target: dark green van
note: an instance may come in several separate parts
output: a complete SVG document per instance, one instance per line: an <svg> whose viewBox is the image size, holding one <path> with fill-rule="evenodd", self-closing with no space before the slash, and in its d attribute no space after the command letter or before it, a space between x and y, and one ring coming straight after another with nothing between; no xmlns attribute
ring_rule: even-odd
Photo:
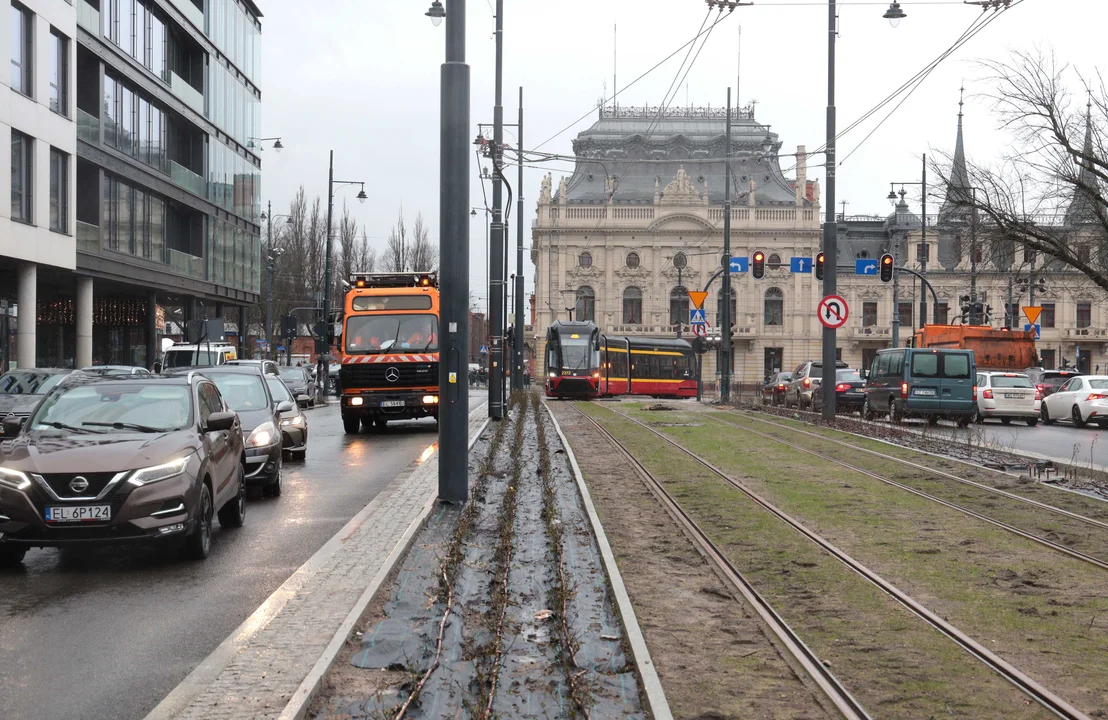
<svg viewBox="0 0 1108 720"><path fill-rule="evenodd" d="M898 348L879 351L866 377L863 417L871 420L880 415L888 414L891 422L900 423L905 417L924 417L933 425L943 418L954 420L961 426L966 426L975 415L975 386L976 370L974 352L970 350L929 349L924 348Z"/></svg>

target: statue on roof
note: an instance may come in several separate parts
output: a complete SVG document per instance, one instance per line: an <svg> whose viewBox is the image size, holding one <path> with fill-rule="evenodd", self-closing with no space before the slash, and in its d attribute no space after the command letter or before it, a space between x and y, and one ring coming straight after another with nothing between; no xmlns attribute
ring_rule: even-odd
<svg viewBox="0 0 1108 720"><path fill-rule="evenodd" d="M818 178L813 183L813 205L819 205L820 201L820 182Z"/></svg>
<svg viewBox="0 0 1108 720"><path fill-rule="evenodd" d="M749 189L747 199L749 206L754 207L756 203L755 196L757 184L753 177L751 177L748 184Z"/></svg>
<svg viewBox="0 0 1108 720"><path fill-rule="evenodd" d="M551 194L552 186L552 177L551 173L547 173L543 178L541 184L539 202L541 204L550 204L552 198Z"/></svg>
<svg viewBox="0 0 1108 720"><path fill-rule="evenodd" d="M679 169L674 178L665 188L664 195L668 204L700 204L700 196L682 164Z"/></svg>
<svg viewBox="0 0 1108 720"><path fill-rule="evenodd" d="M561 204L565 204L567 199L568 187L567 177L563 176L559 181L558 192L558 199Z"/></svg>
<svg viewBox="0 0 1108 720"><path fill-rule="evenodd" d="M661 198L660 191L660 176L656 175L655 179L654 196L653 200L654 204L658 204Z"/></svg>

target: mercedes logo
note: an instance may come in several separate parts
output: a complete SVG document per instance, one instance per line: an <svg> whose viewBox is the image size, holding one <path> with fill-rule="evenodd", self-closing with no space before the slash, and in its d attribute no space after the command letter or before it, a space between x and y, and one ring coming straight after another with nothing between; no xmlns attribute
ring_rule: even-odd
<svg viewBox="0 0 1108 720"><path fill-rule="evenodd" d="M85 477L81 476L75 476L69 484L69 488L75 493L81 493L88 489L89 483Z"/></svg>
<svg viewBox="0 0 1108 720"><path fill-rule="evenodd" d="M390 382L397 382L400 377L400 373L397 367L388 367L385 373L385 378Z"/></svg>

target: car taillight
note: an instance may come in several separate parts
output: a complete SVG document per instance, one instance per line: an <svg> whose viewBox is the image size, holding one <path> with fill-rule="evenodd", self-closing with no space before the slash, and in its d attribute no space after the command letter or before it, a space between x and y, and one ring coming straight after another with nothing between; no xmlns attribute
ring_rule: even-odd
<svg viewBox="0 0 1108 720"><path fill-rule="evenodd" d="M1041 390L1042 389L1036 389L1035 399L1036 401L1040 401L1044 398L1043 397Z"/></svg>
<svg viewBox="0 0 1108 720"><path fill-rule="evenodd" d="M844 392L849 391L851 386L847 384L841 383L836 386L836 392Z"/></svg>
<svg viewBox="0 0 1108 720"><path fill-rule="evenodd" d="M1108 399L1108 395L1103 394L1093 393L1088 396L1086 400L1097 400Z"/></svg>
<svg viewBox="0 0 1108 720"><path fill-rule="evenodd" d="M804 378L803 384L805 388L809 388L811 385L811 379L809 378Z"/></svg>
<svg viewBox="0 0 1108 720"><path fill-rule="evenodd" d="M901 391L902 399L907 399L909 394L909 387L908 383L904 382L901 387Z"/></svg>
<svg viewBox="0 0 1108 720"><path fill-rule="evenodd" d="M776 387L779 389L783 390L785 387L785 385L784 384L780 384Z"/></svg>
<svg viewBox="0 0 1108 720"><path fill-rule="evenodd" d="M978 386L974 385L973 388L973 396L976 398L978 390Z"/></svg>
<svg viewBox="0 0 1108 720"><path fill-rule="evenodd" d="M982 392L982 397L985 399L994 399L994 394L991 389L987 389Z"/></svg>

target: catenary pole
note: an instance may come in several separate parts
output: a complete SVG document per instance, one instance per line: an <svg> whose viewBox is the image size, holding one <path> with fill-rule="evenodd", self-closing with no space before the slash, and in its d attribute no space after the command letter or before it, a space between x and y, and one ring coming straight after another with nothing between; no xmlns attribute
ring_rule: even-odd
<svg viewBox="0 0 1108 720"><path fill-rule="evenodd" d="M835 95L836 17L836 0L828 0L828 103L826 117L826 180L825 217L823 237L823 249L825 256L823 291L824 296L837 294L837 220L835 212L836 194L836 118ZM837 334L835 329L824 327L822 337L822 362L824 377L832 380L820 383L823 396L823 418L834 419L836 412L835 372L837 355Z"/></svg>
<svg viewBox="0 0 1108 720"><path fill-rule="evenodd" d="M512 348L514 363L512 378L512 389L522 390L524 386L523 368L524 356L524 314L525 310L524 295L524 201L523 184L524 180L523 141L523 88L519 87L518 134L518 151L519 155L518 182L516 190L517 205L516 273L514 290L515 310L514 335Z"/></svg>
<svg viewBox="0 0 1108 720"><path fill-rule="evenodd" d="M731 102L731 87L727 88L725 144L724 218L723 237L724 248L720 319L721 331L721 342L719 355L720 363L720 402L728 402L730 398L731 372L731 325L733 321L731 317L731 275L730 271L731 249L730 243L731 239L731 165L730 161L732 129Z"/></svg>
<svg viewBox="0 0 1108 720"><path fill-rule="evenodd" d="M503 49L503 0L496 0L495 19L495 83L492 161L494 168L492 180L492 221L490 225L490 356L492 363L489 374L489 416L496 421L504 416L505 406L502 380L504 371L504 311L503 307L504 287L504 258L506 250L504 237L503 204L500 161L503 138L502 77Z"/></svg>

